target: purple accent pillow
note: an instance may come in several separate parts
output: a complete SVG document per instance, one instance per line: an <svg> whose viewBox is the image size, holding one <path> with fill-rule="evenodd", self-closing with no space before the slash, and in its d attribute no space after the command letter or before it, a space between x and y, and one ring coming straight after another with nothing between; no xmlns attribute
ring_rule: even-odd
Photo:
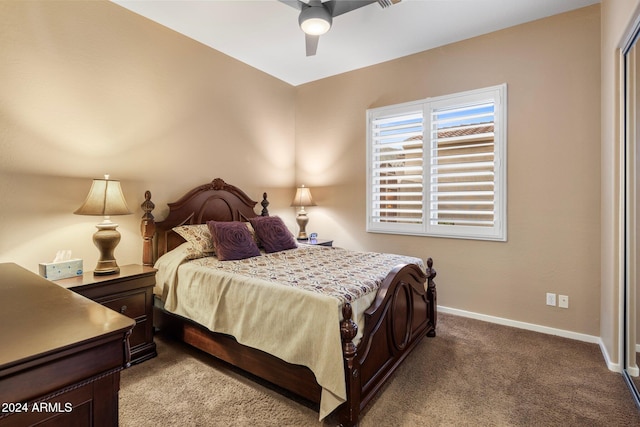
<svg viewBox="0 0 640 427"><path fill-rule="evenodd" d="M297 244L293 236L280 217L275 216L269 217L260 217L262 216L249 219L250 222L253 227L260 242L267 253L271 253L289 249L297 248Z"/></svg>
<svg viewBox="0 0 640 427"><path fill-rule="evenodd" d="M260 251L255 242L246 224L242 222L231 222L208 221L207 224L211 233L213 245L218 259L222 261L231 260L238 260L258 256L260 255Z"/></svg>

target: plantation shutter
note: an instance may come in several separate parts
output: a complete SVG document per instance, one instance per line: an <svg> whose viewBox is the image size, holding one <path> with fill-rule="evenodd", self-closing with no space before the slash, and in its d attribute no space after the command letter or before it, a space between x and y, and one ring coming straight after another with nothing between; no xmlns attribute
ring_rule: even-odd
<svg viewBox="0 0 640 427"><path fill-rule="evenodd" d="M494 227L496 220L495 174L496 168L494 122L495 105L493 100L487 102L475 103L470 105L435 108L431 110L430 142L430 225L488 227Z"/></svg>
<svg viewBox="0 0 640 427"><path fill-rule="evenodd" d="M424 158L423 147L423 112L421 107L420 109L404 113L373 118L370 127L372 141L370 147L371 161L370 176L371 182L370 221L379 224L388 223L398 225L404 224L408 227L423 226L423 204L424 200L423 177Z"/></svg>
<svg viewBox="0 0 640 427"><path fill-rule="evenodd" d="M507 175L506 170L507 148L506 84L367 110L367 231L385 233L505 241L507 237Z"/></svg>

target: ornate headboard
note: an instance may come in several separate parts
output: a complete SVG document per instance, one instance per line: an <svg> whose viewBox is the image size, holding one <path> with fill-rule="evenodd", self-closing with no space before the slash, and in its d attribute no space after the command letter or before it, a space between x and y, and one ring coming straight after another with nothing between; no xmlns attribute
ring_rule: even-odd
<svg viewBox="0 0 640 427"><path fill-rule="evenodd" d="M188 224L203 224L210 220L221 221L245 221L259 215L255 213L254 208L257 202L248 197L242 190L225 182L220 178L216 178L211 182L197 187L189 191L177 201L168 204L169 214L163 221L155 222L151 212L156 207L151 200L151 191L145 191L145 200L141 206L144 212L141 223L141 233L143 237L143 265L153 265L155 260L160 256L183 243L184 239L172 230L176 226ZM268 208L267 194L263 193L261 216L268 216ZM155 238L155 252L154 249L154 236Z"/></svg>

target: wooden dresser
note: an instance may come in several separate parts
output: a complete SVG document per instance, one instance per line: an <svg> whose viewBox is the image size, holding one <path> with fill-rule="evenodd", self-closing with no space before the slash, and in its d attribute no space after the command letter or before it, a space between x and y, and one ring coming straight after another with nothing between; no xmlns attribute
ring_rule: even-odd
<svg viewBox="0 0 640 427"><path fill-rule="evenodd" d="M129 318L53 283L15 264L7 263L0 266L0 426L28 426L36 424L44 426L118 426L118 395L121 369L129 364L130 356L128 337L135 323Z"/></svg>

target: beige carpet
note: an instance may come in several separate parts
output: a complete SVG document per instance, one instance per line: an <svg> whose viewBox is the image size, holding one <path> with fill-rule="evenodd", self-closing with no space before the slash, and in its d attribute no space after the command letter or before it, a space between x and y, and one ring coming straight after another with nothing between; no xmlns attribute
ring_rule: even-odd
<svg viewBox="0 0 640 427"><path fill-rule="evenodd" d="M621 375L607 370L599 346L450 315L440 315L436 338L425 338L363 414L360 425L364 427L404 426L640 426L640 416ZM320 423L312 406L286 396L197 351L157 334L158 357L123 371L120 395L120 425L124 427L165 426L335 426L333 417Z"/></svg>

